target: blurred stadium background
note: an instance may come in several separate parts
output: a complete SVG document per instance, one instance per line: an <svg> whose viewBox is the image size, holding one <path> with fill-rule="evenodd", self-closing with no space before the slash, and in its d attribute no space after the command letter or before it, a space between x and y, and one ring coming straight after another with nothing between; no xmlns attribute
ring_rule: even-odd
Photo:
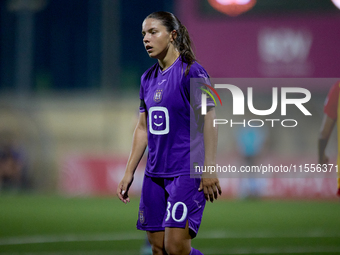
<svg viewBox="0 0 340 255"><path fill-rule="evenodd" d="M115 197L116 186L123 174L131 144L133 129L138 116L140 75L155 62L147 57L142 42L141 23L149 13L159 10L173 11L187 27L193 40L198 60L213 78L331 78L329 84L307 83L302 86L311 92L312 98L307 105L313 116L303 119L295 129L270 128L254 135L259 138L251 156L259 162L270 162L274 164L317 163L317 140L323 114L323 105L329 89L340 75L340 11L331 0L224 0L160 0L138 1L108 0L1 0L0 6L0 254L138 254L143 242L144 235L134 229L138 211L138 197L141 186L145 158L140 164L131 193L134 197L130 205L122 205ZM206 254L340 254L339 233L339 204L335 195L336 182L334 178L278 179L270 178L254 180L221 178L224 198L207 208L202 225L202 235L194 243ZM222 127L224 149L218 157L236 165L246 164L247 156L239 143L246 134ZM271 87L262 86L254 89L257 105L271 106ZM337 153L336 131L330 138L327 153L335 165ZM292 118L301 119L301 112L291 110Z"/></svg>

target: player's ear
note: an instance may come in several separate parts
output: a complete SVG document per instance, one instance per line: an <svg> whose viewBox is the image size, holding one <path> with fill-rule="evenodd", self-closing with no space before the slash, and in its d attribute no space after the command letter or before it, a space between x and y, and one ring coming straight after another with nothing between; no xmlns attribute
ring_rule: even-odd
<svg viewBox="0 0 340 255"><path fill-rule="evenodd" d="M177 32L178 31L174 30L173 31L172 30L170 34L171 38L171 42L175 41L177 37Z"/></svg>

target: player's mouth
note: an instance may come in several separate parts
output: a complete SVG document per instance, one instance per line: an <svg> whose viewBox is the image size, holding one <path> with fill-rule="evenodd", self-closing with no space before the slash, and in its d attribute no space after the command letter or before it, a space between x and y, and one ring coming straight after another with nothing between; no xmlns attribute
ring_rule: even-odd
<svg viewBox="0 0 340 255"><path fill-rule="evenodd" d="M146 51L149 52L154 48L148 45L146 46L145 47Z"/></svg>

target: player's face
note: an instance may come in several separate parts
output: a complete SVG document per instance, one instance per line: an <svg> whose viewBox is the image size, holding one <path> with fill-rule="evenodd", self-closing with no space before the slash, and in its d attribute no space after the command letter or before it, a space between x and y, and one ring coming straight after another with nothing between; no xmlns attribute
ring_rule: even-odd
<svg viewBox="0 0 340 255"><path fill-rule="evenodd" d="M166 55L167 52L170 47L173 47L172 42L173 42L173 38L172 34L167 31L165 26L162 25L160 20L149 18L145 19L142 25L142 31L144 47L151 58L163 59Z"/></svg>

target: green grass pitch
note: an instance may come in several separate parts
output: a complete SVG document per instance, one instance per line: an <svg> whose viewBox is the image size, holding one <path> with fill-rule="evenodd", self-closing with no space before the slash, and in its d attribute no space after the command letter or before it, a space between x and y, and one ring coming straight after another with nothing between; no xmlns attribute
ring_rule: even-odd
<svg viewBox="0 0 340 255"><path fill-rule="evenodd" d="M22 195L6 195L0 195L0 255L9 254L46 255L71 254L100 255L104 254L125 255L131 255L138 254L144 242L144 232L136 230L135 225L138 214L138 197L132 197L132 202L126 205L122 203L115 197L93 198L68 198L56 196ZM199 234L197 238L193 240L193 246L199 249L205 254L340 254L340 201L312 201L254 200L218 200L207 204Z"/></svg>

